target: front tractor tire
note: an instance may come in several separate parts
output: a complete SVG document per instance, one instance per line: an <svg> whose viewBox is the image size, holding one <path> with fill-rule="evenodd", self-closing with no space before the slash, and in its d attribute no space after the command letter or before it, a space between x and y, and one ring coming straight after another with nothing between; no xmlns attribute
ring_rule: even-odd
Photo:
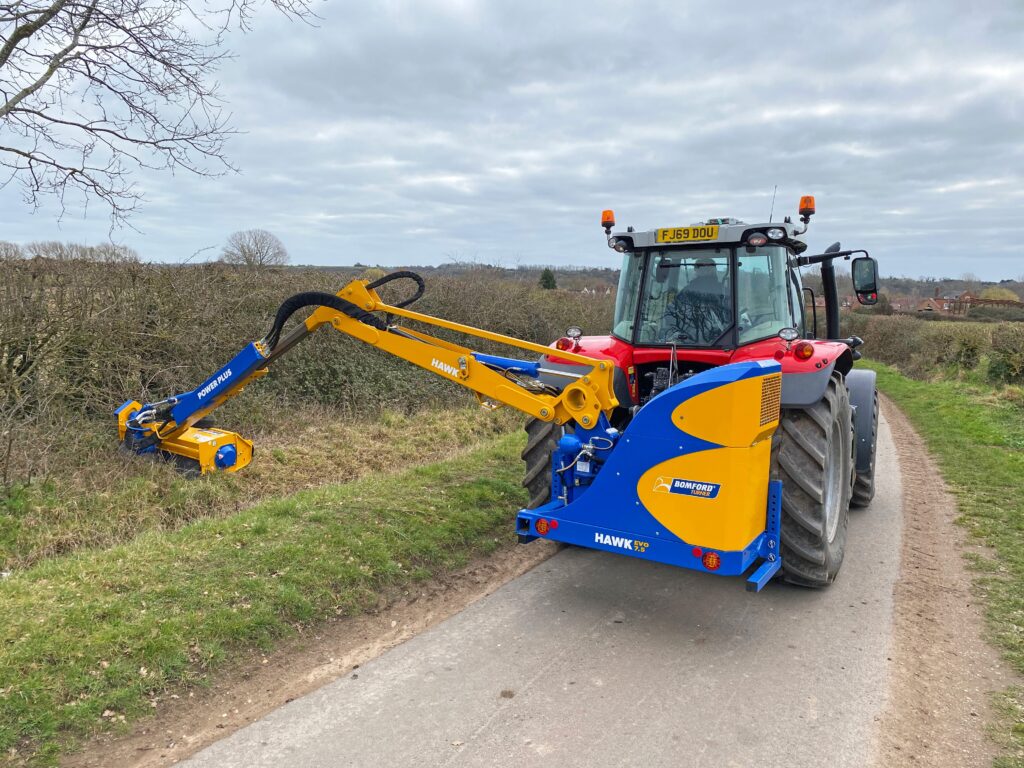
<svg viewBox="0 0 1024 768"><path fill-rule="evenodd" d="M771 468L771 478L783 480L781 547L784 579L789 582L810 587L824 587L833 582L842 564L846 541L853 467L852 444L852 411L845 383L839 374L833 374L821 400L810 407L784 409L773 440Z"/></svg>
<svg viewBox="0 0 1024 768"><path fill-rule="evenodd" d="M564 432L564 428L552 422L546 422L539 419L531 419L526 423L527 444L520 455L525 463L525 474L522 484L528 491L529 495L528 509L535 509L551 500L551 483L552 455L557 448L558 443Z"/></svg>

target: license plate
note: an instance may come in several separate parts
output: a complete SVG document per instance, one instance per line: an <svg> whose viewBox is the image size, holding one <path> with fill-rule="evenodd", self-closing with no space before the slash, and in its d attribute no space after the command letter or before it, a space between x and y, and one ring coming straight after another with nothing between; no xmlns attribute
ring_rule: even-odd
<svg viewBox="0 0 1024 768"><path fill-rule="evenodd" d="M695 226L661 229L657 230L656 243L673 243L694 242L716 240L720 229L718 225L701 225Z"/></svg>

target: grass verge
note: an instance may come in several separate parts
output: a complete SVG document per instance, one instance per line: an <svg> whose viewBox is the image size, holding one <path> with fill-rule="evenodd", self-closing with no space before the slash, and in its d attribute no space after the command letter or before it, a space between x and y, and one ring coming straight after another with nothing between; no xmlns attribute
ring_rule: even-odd
<svg viewBox="0 0 1024 768"><path fill-rule="evenodd" d="M373 421L343 419L335 410L310 408L292 414L291 426L280 426L257 433L257 459L240 474L218 473L199 479L184 479L171 464L128 454L118 448L113 422L83 422L78 432L75 455L64 457L49 479L15 486L6 494L0 492L0 571L20 571L43 559L90 548L105 548L125 543L146 530L170 531L198 520L231 515L261 501L319 486L349 481L396 468L446 459L498 434L520 429L523 418L509 408L492 414L474 406L428 410L410 414L386 411Z"/></svg>
<svg viewBox="0 0 1024 768"><path fill-rule="evenodd" d="M508 435L491 440L480 449L459 457L389 475L369 477L341 486L317 488L261 504L225 518L200 520L173 531L152 530L118 547L48 558L0 582L0 744L0 761L52 764L78 740L152 712L170 692L200 682L235 650L266 647L302 626L334 615L358 613L376 605L383 590L456 568L512 539L512 516L526 498L520 486L519 435Z"/></svg>
<svg viewBox="0 0 1024 768"><path fill-rule="evenodd" d="M952 491L957 495L962 525L992 548L993 557L972 556L972 565L977 573L977 583L986 598L986 616L992 638L1007 659L1019 672L1024 673L1024 407L1015 389L1000 390L970 381L919 381L906 378L890 367L872 362L869 366L878 372L878 387L906 414L927 443ZM995 763L997 767L1024 766L1024 690L1012 689L1001 696L997 706L1005 718L1006 726L999 735L1008 753Z"/></svg>

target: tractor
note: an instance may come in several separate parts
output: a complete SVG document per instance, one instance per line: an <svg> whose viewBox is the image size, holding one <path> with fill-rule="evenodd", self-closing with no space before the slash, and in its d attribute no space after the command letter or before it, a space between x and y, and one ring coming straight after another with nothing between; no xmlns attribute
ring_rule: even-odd
<svg viewBox="0 0 1024 768"><path fill-rule="evenodd" d="M609 419L614 429L627 431L634 417L666 391L719 367L744 362L776 362L780 365L779 422L768 443L768 479L781 482L780 544L782 571L787 581L815 587L832 583L843 561L849 506L866 507L873 497L878 410L874 371L854 369L861 338L840 338L840 302L834 261L862 254L852 261L852 278L858 302L869 305L877 303L876 264L866 252L842 250L838 242L819 255L806 255L807 244L801 239L815 210L814 197L806 196L800 202L801 227L787 218L781 223L747 224L732 218L715 218L695 224L647 231L615 231L614 212L604 211L602 221L609 247L623 255L611 335L585 337L579 327L570 327L545 358L541 380L556 385L560 376L577 374L579 366L558 357L564 351L614 362L614 391L619 404ZM552 503L552 466L563 441L573 454L572 425L532 419L526 425L528 441L522 455L531 510ZM824 339L819 339L816 295L801 283L801 267L820 265L824 306ZM697 546L704 565L721 563L721 555ZM699 502L691 502L693 516L700 516ZM679 527L685 538L690 528Z"/></svg>
<svg viewBox="0 0 1024 768"><path fill-rule="evenodd" d="M515 533L523 544L542 538L668 563L710 574L745 576L748 589L758 592L777 574L805 586L824 586L834 581L843 560L849 505L867 505L874 492L874 455L878 413L873 372L853 370L860 338L840 338L835 259L851 259L855 294L864 305L877 301L876 264L865 251L842 251L837 243L820 255L807 255L802 236L815 209L812 197L800 201L801 226L790 222L749 225L730 218L644 232L616 230L611 210L601 216L607 244L624 258L610 336L586 336L576 327L548 347L409 310L426 288L415 272L399 271L373 281L353 280L336 293L300 292L281 303L267 335L246 345L232 360L193 389L154 402L126 401L115 411L119 440L131 453L168 459L193 476L242 471L254 458L254 443L238 434L210 426L206 416L266 373L273 363L322 326L333 328L473 391L485 408L507 405L528 415L524 482L530 502L515 515ZM820 264L825 305L824 339L818 339L817 309L805 312L800 268ZM518 349L532 357L508 357L481 352L422 330L430 326ZM376 291L394 281L413 281L413 295L391 306ZM313 312L286 331L290 317L311 307Z"/></svg>

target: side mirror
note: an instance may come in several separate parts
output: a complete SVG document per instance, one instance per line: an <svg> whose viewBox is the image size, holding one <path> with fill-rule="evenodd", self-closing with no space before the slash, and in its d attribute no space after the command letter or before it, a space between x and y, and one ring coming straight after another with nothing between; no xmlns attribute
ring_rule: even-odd
<svg viewBox="0 0 1024 768"><path fill-rule="evenodd" d="M877 264L873 258L866 256L854 259L851 264L853 285L859 303L863 305L873 305L877 303Z"/></svg>

